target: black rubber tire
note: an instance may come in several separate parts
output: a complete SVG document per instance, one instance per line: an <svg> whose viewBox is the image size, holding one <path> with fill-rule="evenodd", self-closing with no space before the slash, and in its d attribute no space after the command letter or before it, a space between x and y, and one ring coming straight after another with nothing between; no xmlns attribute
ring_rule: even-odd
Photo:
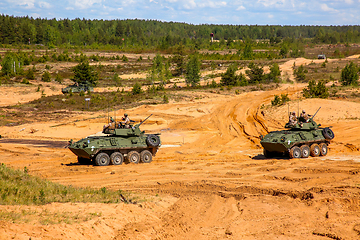
<svg viewBox="0 0 360 240"><path fill-rule="evenodd" d="M138 164L140 161L140 155L139 153L135 151L132 151L127 154L127 158L130 163Z"/></svg>
<svg viewBox="0 0 360 240"><path fill-rule="evenodd" d="M310 149L308 145L303 145L300 147L301 153L301 158L308 158L310 155Z"/></svg>
<svg viewBox="0 0 360 240"><path fill-rule="evenodd" d="M315 143L311 145L310 150L310 155L313 157L318 157L320 154L320 148L318 144Z"/></svg>
<svg viewBox="0 0 360 240"><path fill-rule="evenodd" d="M80 165L84 165L89 164L91 163L91 159L86 158L78 157L78 162Z"/></svg>
<svg viewBox="0 0 360 240"><path fill-rule="evenodd" d="M149 145L147 146L156 147L160 145L160 140L159 136L151 134L152 135L148 135L146 139L146 143Z"/></svg>
<svg viewBox="0 0 360 240"><path fill-rule="evenodd" d="M95 160L95 164L98 166L105 166L109 165L110 161L110 158L108 154L106 153L100 153L96 155Z"/></svg>
<svg viewBox="0 0 360 240"><path fill-rule="evenodd" d="M301 149L299 147L295 146L291 148L289 154L290 158L300 158L302 154L301 153Z"/></svg>
<svg viewBox="0 0 360 240"><path fill-rule="evenodd" d="M116 165L120 165L124 162L124 158L122 154L119 152L113 152L110 156L110 158L111 164Z"/></svg>
<svg viewBox="0 0 360 240"><path fill-rule="evenodd" d="M328 148L326 144L327 143L322 143L319 145L320 149L320 155L322 156L326 156L328 152Z"/></svg>
<svg viewBox="0 0 360 240"><path fill-rule="evenodd" d="M323 136L326 138L324 139L331 140L335 137L335 136L333 132L330 128L325 128L322 130Z"/></svg>
<svg viewBox="0 0 360 240"><path fill-rule="evenodd" d="M152 160L152 155L150 151L146 150L143 150L145 151L142 151L140 155L141 159L142 162L145 163L150 163Z"/></svg>

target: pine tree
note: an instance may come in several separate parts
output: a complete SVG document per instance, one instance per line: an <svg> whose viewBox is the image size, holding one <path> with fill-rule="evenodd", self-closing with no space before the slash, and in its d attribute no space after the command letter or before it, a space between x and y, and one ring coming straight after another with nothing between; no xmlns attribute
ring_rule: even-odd
<svg viewBox="0 0 360 240"><path fill-rule="evenodd" d="M195 86L199 85L200 81L200 66L201 64L199 60L197 55L192 55L194 56L191 56L186 66L186 73L185 80L187 84L188 85Z"/></svg>
<svg viewBox="0 0 360 240"><path fill-rule="evenodd" d="M237 77L235 73L236 73L237 67L235 64L231 64L227 69L225 73L222 74L221 79L220 81L221 85L230 86L235 86L239 84L238 81L239 78Z"/></svg>
<svg viewBox="0 0 360 240"><path fill-rule="evenodd" d="M73 80L74 81L78 83L88 83L92 85L92 86L96 86L99 78L98 79L98 74L94 69L92 66L90 66L88 62L81 62L81 63L74 67L73 70L75 74Z"/></svg>
<svg viewBox="0 0 360 240"><path fill-rule="evenodd" d="M349 63L351 64L347 64L344 68L341 73L341 77L340 81L341 81L343 86L354 85L358 85L359 76L358 73L359 70L357 66L352 62Z"/></svg>

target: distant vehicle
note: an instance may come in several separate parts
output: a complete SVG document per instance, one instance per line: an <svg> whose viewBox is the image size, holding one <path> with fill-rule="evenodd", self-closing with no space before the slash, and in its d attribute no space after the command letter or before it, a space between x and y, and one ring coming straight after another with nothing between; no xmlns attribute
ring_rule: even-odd
<svg viewBox="0 0 360 240"><path fill-rule="evenodd" d="M326 58L325 54L319 54L318 57L318 59L326 59Z"/></svg>
<svg viewBox="0 0 360 240"><path fill-rule="evenodd" d="M72 85L67 86L69 87L63 88L62 89L62 93L64 94L72 92L73 93L77 93L82 91L85 92L89 91L91 92L93 91L93 87L90 84L86 83L75 83Z"/></svg>
<svg viewBox="0 0 360 240"><path fill-rule="evenodd" d="M266 158L270 158L279 155L281 156L285 154L291 158L308 158L310 155L314 157L327 155L328 151L328 146L334 137L333 131L328 127L320 128L320 124L317 124L313 119L317 112L306 122L302 122L299 116L298 121L295 125L289 125L289 122L284 126L289 130L273 131L264 136L260 136L262 142L260 142L264 149L263 151Z"/></svg>
<svg viewBox="0 0 360 240"><path fill-rule="evenodd" d="M160 134L145 134L145 132L140 130L140 125L146 121L151 115L140 123L135 125L130 124L129 128L120 123L114 123L116 128L104 128L103 133L106 135L100 136L89 136L76 142L71 141L70 139L68 147L78 158L78 162L81 164L87 163L93 161L96 166L106 166L110 164L115 165L121 165L126 160L131 163L139 163L140 161L144 163L150 163L161 145Z"/></svg>

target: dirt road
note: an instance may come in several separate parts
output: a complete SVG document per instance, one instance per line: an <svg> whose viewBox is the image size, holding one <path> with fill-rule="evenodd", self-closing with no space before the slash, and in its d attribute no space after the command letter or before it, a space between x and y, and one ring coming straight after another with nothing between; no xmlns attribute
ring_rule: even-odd
<svg viewBox="0 0 360 240"><path fill-rule="evenodd" d="M288 105L272 109L269 105L275 94L288 93L291 99L297 99L303 86L294 84L270 91L256 91L235 95L223 95L207 93L193 93L193 101L137 107L126 111L134 121L143 119L150 114L154 115L141 127L148 132L161 132L163 145L151 164L124 164L120 166L97 167L88 165L78 165L76 158L69 150L57 145L49 147L48 140L66 141L71 138L78 139L101 130L106 119L94 118L104 113L84 114L66 120L46 121L33 124L0 128L1 135L20 141L9 143L0 140L1 162L14 168L24 169L25 165L31 174L60 183L74 186L129 190L139 197L139 204L88 204L84 203L64 204L57 203L43 206L0 206L1 212L32 211L27 222L15 222L0 221L0 239L79 239L298 239L359 239L360 227L360 158L359 154L360 144L359 129L360 109L359 103L340 100L311 99L291 102L289 106L291 110L305 109L312 114L321 106L315 120L325 126L332 126L336 136L326 157L301 159L264 159L259 142L259 135L281 128L287 120ZM78 220L71 223L44 224L39 220L49 215L54 217L62 214ZM34 133L30 132L31 127L39 130ZM20 143L21 139L35 140ZM124 113L118 110L117 115Z"/></svg>

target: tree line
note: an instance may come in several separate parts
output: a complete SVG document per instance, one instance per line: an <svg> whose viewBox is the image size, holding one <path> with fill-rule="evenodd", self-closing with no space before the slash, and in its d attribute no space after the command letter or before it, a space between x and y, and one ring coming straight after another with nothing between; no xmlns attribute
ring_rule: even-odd
<svg viewBox="0 0 360 240"><path fill-rule="evenodd" d="M2 14L0 17L0 44L11 44L15 45L28 44L37 44L49 46L89 46L96 47L99 45L107 45L116 46L120 48L130 48L157 49L164 50L170 47L181 44L185 46L191 46L195 48L211 48L210 33L214 33L214 40L219 40L218 45L231 43L233 40L260 39L268 39L270 44L275 44L286 38L295 39L311 39L311 42L318 43L351 43L360 42L360 25L346 26L310 26L306 25L294 26L268 25L224 25L206 24L196 25L184 23L172 22L164 22L153 20L110 20L66 19L46 19L27 17L15 17Z"/></svg>

